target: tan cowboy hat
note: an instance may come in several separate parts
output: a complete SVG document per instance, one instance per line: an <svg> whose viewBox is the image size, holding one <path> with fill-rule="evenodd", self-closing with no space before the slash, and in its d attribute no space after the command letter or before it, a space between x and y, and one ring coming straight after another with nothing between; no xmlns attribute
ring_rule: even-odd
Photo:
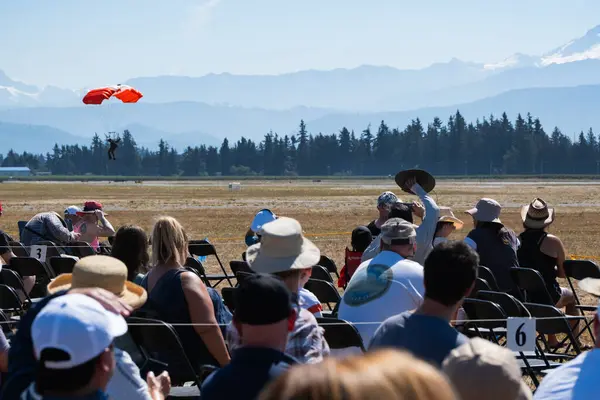
<svg viewBox="0 0 600 400"><path fill-rule="evenodd" d="M438 220L438 222L449 222L454 224L456 230L459 230L463 228L464 224L464 222L457 218L455 216L450 208L442 208L441 206L440 211L440 216Z"/></svg>
<svg viewBox="0 0 600 400"><path fill-rule="evenodd" d="M555 213L553 208L548 208L547 202L539 198L535 198L528 206L523 206L521 210L521 217L524 225L529 228L536 229L541 229L551 224L554 220Z"/></svg>
<svg viewBox="0 0 600 400"><path fill-rule="evenodd" d="M115 258L101 255L95 255L82 258L75 265L72 273L62 274L49 283L47 287L49 294L57 293L56 292L73 288L91 288L95 287L104 289L109 291L121 298L124 302L134 308L139 308L147 301L147 294L145 289L131 282L127 281L127 268L123 262Z"/></svg>
<svg viewBox="0 0 600 400"><path fill-rule="evenodd" d="M262 226L258 233L261 237L261 242L248 248L246 252L247 261L252 270L261 273L276 273L296 269L306 269L318 264L320 257L320 250L309 240L303 236L300 223L295 219L284 217L279 218Z"/></svg>

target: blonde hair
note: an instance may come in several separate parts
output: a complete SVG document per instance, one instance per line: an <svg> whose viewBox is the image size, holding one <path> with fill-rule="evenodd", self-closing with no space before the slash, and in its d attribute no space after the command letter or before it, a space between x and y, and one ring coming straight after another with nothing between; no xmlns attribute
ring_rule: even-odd
<svg viewBox="0 0 600 400"><path fill-rule="evenodd" d="M177 263L181 265L185 264L188 252L188 239L185 231L180 223L173 217L164 216L159 218L156 222L153 229L151 241L152 243L152 256L151 261L154 266L162 264Z"/></svg>
<svg viewBox="0 0 600 400"><path fill-rule="evenodd" d="M320 364L294 366L271 384L261 393L259 400L350 400L367 399L380 400L384 399L413 400L457 400L452 387L446 378L432 366L404 352L393 350L382 350L358 356L352 356L342 359L327 358Z"/></svg>

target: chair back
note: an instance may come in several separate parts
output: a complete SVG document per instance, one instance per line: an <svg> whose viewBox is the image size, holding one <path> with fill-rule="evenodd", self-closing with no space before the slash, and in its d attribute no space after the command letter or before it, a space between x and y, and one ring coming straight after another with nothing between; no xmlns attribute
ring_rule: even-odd
<svg viewBox="0 0 600 400"><path fill-rule="evenodd" d="M71 254L79 258L83 258L89 256L96 255L98 254L89 243L82 241L76 241L71 243L69 247Z"/></svg>
<svg viewBox="0 0 600 400"><path fill-rule="evenodd" d="M492 290L490 286L486 280L480 277L477 277L475 281L474 287L471 293L468 297L471 298L476 298L479 291L483 290L486 291L490 291Z"/></svg>
<svg viewBox="0 0 600 400"><path fill-rule="evenodd" d="M72 273L74 267L77 261L77 260L71 257L51 257L49 261L51 267L54 272L57 276L61 274L68 273Z"/></svg>
<svg viewBox="0 0 600 400"><path fill-rule="evenodd" d="M128 318L128 330L133 340L140 348L147 358L153 361L157 365L165 365L174 386L189 382L193 382L200 386L201 384L198 373L193 367L189 360L176 332L171 325L159 320L149 319L134 317ZM163 371L154 371L155 374Z"/></svg>
<svg viewBox="0 0 600 400"><path fill-rule="evenodd" d="M189 253L195 256L204 256L215 255L217 254L216 249L212 243L210 243L206 240L191 240L188 245L188 249Z"/></svg>
<svg viewBox="0 0 600 400"><path fill-rule="evenodd" d="M56 257L61 256L61 253L55 243L50 241L41 241L36 244L42 246L46 246L47 250L46 251L46 257L47 261L50 257Z"/></svg>
<svg viewBox="0 0 600 400"><path fill-rule="evenodd" d="M336 309L341 299L341 297L339 293L335 287L331 282L315 279L309 279L304 288L314 294L318 298L321 303L326 304L330 311ZM331 307L332 302L335 306Z"/></svg>
<svg viewBox="0 0 600 400"><path fill-rule="evenodd" d="M254 273L254 272L245 261L241 261L235 260L229 262L230 268L234 275L238 273L239 272Z"/></svg>
<svg viewBox="0 0 600 400"><path fill-rule="evenodd" d="M521 289L525 291L527 300L530 300L530 294L535 293L538 302L550 305L554 305L554 302L539 271L529 268L511 268L510 271L511 277L517 286Z"/></svg>
<svg viewBox="0 0 600 400"><path fill-rule="evenodd" d="M229 311L233 313L235 308L234 305L234 295L236 288L232 287L225 287L221 288L221 295L225 304L229 310Z"/></svg>
<svg viewBox="0 0 600 400"><path fill-rule="evenodd" d="M319 265L316 265L312 267L311 278L314 279L325 280L323 281L331 282L333 285L333 280L328 270L323 267Z"/></svg>
<svg viewBox="0 0 600 400"><path fill-rule="evenodd" d="M54 273L41 262L35 258L31 257L14 257L10 259L8 267L18 273L21 277L26 276L36 276L36 282L42 282L49 283L51 279L55 277Z"/></svg>
<svg viewBox="0 0 600 400"><path fill-rule="evenodd" d="M563 264L566 276L569 278L572 278L576 280L581 280L587 278L591 278L600 279L600 268L597 264L592 261L588 260L565 260Z"/></svg>
<svg viewBox="0 0 600 400"><path fill-rule="evenodd" d="M21 257L29 257L29 253L25 247L19 242L11 241L10 240L9 245L12 251L16 256Z"/></svg>
<svg viewBox="0 0 600 400"><path fill-rule="evenodd" d="M317 264L323 267L329 271L330 273L334 273L338 278L340 276L339 275L337 267L334 261L329 257L325 255L321 255L320 258L319 262Z"/></svg>
<svg viewBox="0 0 600 400"><path fill-rule="evenodd" d="M463 307L469 318L475 320L476 325L479 327L490 329L506 327L506 323L507 315L499 305L493 302L479 299L468 298L464 300ZM477 322L477 320L487 320L482 322Z"/></svg>
<svg viewBox="0 0 600 400"><path fill-rule="evenodd" d="M16 271L11 270L7 268L2 268L1 272L0 270L1 283L10 287L16 290L21 291L28 297L24 287L24 283L22 279Z"/></svg>
<svg viewBox="0 0 600 400"><path fill-rule="evenodd" d="M358 347L365 353L365 348L360 334L354 325L346 321L335 318L317 318L317 321L320 326L324 328L324 336L331 349L341 349L353 347Z"/></svg>
<svg viewBox="0 0 600 400"><path fill-rule="evenodd" d="M522 304L522 303L513 296L507 293L502 292L488 291L483 290L478 292L478 299L484 300L492 302L500 306L507 316L508 317L530 317L530 313Z"/></svg>
<svg viewBox="0 0 600 400"><path fill-rule="evenodd" d="M23 315L24 311L23 304L18 294L15 289L4 284L0 284L0 309L4 312L8 314L12 314Z"/></svg>
<svg viewBox="0 0 600 400"><path fill-rule="evenodd" d="M478 277L485 279L493 291L500 292L496 279L492 271L488 268L484 266L479 266L478 269Z"/></svg>
<svg viewBox="0 0 600 400"><path fill-rule="evenodd" d="M570 342L576 354L580 354L581 350L579 343L575 338L570 322L560 310L554 306L548 305L529 303L524 303L524 305L529 311L532 317L536 319L536 330L540 335L559 334L565 334L561 342L561 343ZM543 342L546 343L542 335L541 337Z"/></svg>

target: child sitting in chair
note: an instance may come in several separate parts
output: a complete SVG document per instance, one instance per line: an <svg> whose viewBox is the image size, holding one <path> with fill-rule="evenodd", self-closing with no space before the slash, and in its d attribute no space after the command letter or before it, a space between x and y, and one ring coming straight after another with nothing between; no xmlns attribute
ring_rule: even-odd
<svg viewBox="0 0 600 400"><path fill-rule="evenodd" d="M338 280L338 287L345 288L355 271L360 266L363 253L372 241L372 235L369 229L364 226L359 226L352 231L351 243L352 249L346 247L345 252L345 263L340 272L340 276Z"/></svg>

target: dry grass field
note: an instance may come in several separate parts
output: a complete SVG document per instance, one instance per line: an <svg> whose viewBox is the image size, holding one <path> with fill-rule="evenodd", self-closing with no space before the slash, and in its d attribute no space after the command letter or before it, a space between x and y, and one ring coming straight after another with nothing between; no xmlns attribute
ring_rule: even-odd
<svg viewBox="0 0 600 400"><path fill-rule="evenodd" d="M241 191L228 191L228 182L145 182L141 184L127 183L17 183L5 182L0 185L4 214L0 222L0 227L17 237L17 220L26 220L37 212L54 210L60 213L71 204L81 205L85 200L98 200L103 203L111 221L115 227L129 223L138 224L149 232L155 218L161 215L170 215L179 219L193 239L209 238L215 245L224 262L240 259L245 247L243 237L255 213L262 208L271 208L276 214L293 217L300 221L307 236L317 244L323 253L333 258L340 268L343 263L344 248L349 242L349 232L359 224L366 224L376 216L376 198L382 191L389 190L401 195L403 201L411 201L417 197L404 194L391 179L379 181L355 181L325 180L321 182L299 181L289 182L283 181L271 182L263 181L243 182ZM452 207L458 217L468 217L461 213L471 207L482 197L493 197L504 206L502 218L505 224L517 232L521 232L520 207L539 195L557 209L557 218L550 231L562 238L570 255L600 257L600 229L600 183L573 181L538 182L474 181L447 181L439 182L432 195L439 205ZM465 228L456 234L456 238L463 238L472 224L467 218ZM591 305L597 300L583 294L583 299ZM207 267L213 273L217 266L209 260Z"/></svg>

